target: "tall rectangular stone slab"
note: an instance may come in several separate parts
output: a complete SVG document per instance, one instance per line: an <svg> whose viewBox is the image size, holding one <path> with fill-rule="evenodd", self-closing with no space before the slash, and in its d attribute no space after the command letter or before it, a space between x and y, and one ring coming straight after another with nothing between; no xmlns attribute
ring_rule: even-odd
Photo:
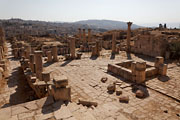
<svg viewBox="0 0 180 120"><path fill-rule="evenodd" d="M72 38L70 42L70 48L71 58L74 59L75 59L75 38Z"/></svg>
<svg viewBox="0 0 180 120"><path fill-rule="evenodd" d="M52 51L53 61L56 62L58 61L58 57L57 46L55 45L52 46Z"/></svg>
<svg viewBox="0 0 180 120"><path fill-rule="evenodd" d="M36 77L40 80L42 80L43 64L42 57L42 51L35 51L35 65L36 73Z"/></svg>
<svg viewBox="0 0 180 120"><path fill-rule="evenodd" d="M46 53L47 57L47 62L52 62L52 52L51 51L47 51Z"/></svg>

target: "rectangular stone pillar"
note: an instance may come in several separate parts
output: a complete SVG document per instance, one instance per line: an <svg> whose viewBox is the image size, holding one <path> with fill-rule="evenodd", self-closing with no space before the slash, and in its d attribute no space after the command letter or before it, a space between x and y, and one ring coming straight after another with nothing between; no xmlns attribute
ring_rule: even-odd
<svg viewBox="0 0 180 120"><path fill-rule="evenodd" d="M52 52L51 51L47 51L46 53L47 57L47 62L52 62Z"/></svg>
<svg viewBox="0 0 180 120"><path fill-rule="evenodd" d="M43 64L42 57L42 51L35 51L35 63L36 73L36 77L40 80L42 80Z"/></svg>
<svg viewBox="0 0 180 120"><path fill-rule="evenodd" d="M55 45L52 46L52 51L53 61L56 62L58 61L58 59L57 46Z"/></svg>
<svg viewBox="0 0 180 120"><path fill-rule="evenodd" d="M74 59L75 59L75 38L72 38L70 42L70 50L71 58Z"/></svg>
<svg viewBox="0 0 180 120"><path fill-rule="evenodd" d="M35 73L35 60L34 56L35 58L34 54L30 54L30 60L29 58L30 64L31 65L29 65L31 69L32 72Z"/></svg>
<svg viewBox="0 0 180 120"><path fill-rule="evenodd" d="M146 67L146 62L137 62L135 66L135 71L134 70L133 68L134 66L132 66L132 73L134 74L135 73L135 78L136 76L135 82L137 83L141 83L145 82L146 76L145 78L146 72L145 73Z"/></svg>

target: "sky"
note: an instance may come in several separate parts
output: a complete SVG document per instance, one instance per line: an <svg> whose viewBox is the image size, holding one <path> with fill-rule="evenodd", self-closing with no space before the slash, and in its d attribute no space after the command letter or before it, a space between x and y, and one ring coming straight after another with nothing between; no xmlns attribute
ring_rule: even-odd
<svg viewBox="0 0 180 120"><path fill-rule="evenodd" d="M75 21L91 19L100 19L115 20L127 22L127 21L131 21L136 24L140 25L151 26L156 26L160 23L164 24L164 23L177 25L175 26L180 27L180 0L0 0L0 19L20 18L26 20L33 20L52 21L73 22Z"/></svg>

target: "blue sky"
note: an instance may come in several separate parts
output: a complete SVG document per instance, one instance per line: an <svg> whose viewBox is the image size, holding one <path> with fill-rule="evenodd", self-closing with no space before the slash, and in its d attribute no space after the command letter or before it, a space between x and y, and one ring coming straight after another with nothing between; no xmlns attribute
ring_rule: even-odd
<svg viewBox="0 0 180 120"><path fill-rule="evenodd" d="M127 21L131 21L137 24L142 25L155 25L159 23L177 23L179 28L180 20L180 0L0 0L0 19L21 18L27 20L32 20L55 21L60 21L71 22L80 20L95 19L105 19L112 20Z"/></svg>

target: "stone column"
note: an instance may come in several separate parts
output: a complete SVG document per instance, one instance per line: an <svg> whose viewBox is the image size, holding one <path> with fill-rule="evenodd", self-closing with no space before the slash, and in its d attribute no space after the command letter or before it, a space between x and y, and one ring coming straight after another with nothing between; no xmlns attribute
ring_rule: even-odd
<svg viewBox="0 0 180 120"><path fill-rule="evenodd" d="M52 62L52 52L51 51L47 51L46 53L47 57L47 62Z"/></svg>
<svg viewBox="0 0 180 120"><path fill-rule="evenodd" d="M134 72L132 68L132 73L136 72L135 73L135 78L136 76L135 81L137 83L141 83L145 82L146 76L145 77L146 73L145 71L146 69L146 62L137 62L135 66L135 70Z"/></svg>
<svg viewBox="0 0 180 120"><path fill-rule="evenodd" d="M85 29L83 29L83 44L86 44L86 36Z"/></svg>
<svg viewBox="0 0 180 120"><path fill-rule="evenodd" d="M96 45L94 46L92 46L92 56L94 56L98 57L100 54L99 41L96 41Z"/></svg>
<svg viewBox="0 0 180 120"><path fill-rule="evenodd" d="M115 54L116 52L116 32L114 32L112 38L112 54Z"/></svg>
<svg viewBox="0 0 180 120"><path fill-rule="evenodd" d="M42 51L35 51L35 63L36 73L36 77L40 80L42 80L43 64L42 57Z"/></svg>
<svg viewBox="0 0 180 120"><path fill-rule="evenodd" d="M88 29L88 42L91 42L91 29Z"/></svg>
<svg viewBox="0 0 180 120"><path fill-rule="evenodd" d="M58 56L57 58L58 54L57 51L57 46L55 45L53 46L52 47L52 51L53 61L56 62L58 61Z"/></svg>
<svg viewBox="0 0 180 120"><path fill-rule="evenodd" d="M82 37L81 28L77 29L79 30L79 37L80 43L82 41Z"/></svg>
<svg viewBox="0 0 180 120"><path fill-rule="evenodd" d="M96 52L97 56L100 56L100 52L99 43L100 45L99 41L96 41Z"/></svg>
<svg viewBox="0 0 180 120"><path fill-rule="evenodd" d="M30 54L30 60L29 58L30 64L31 65L29 65L31 69L32 72L35 73L35 58L34 54Z"/></svg>
<svg viewBox="0 0 180 120"><path fill-rule="evenodd" d="M156 57L155 61L155 65L154 65L157 70L158 70L158 74L165 76L166 76L167 72L167 64L164 64L164 58L159 56L157 57Z"/></svg>
<svg viewBox="0 0 180 120"><path fill-rule="evenodd" d="M28 60L30 58L31 50L31 46L29 44L26 49L26 56L25 56Z"/></svg>
<svg viewBox="0 0 180 120"><path fill-rule="evenodd" d="M130 51L130 44L131 32L131 28L132 22L127 22L128 26L127 35L127 51Z"/></svg>
<svg viewBox="0 0 180 120"><path fill-rule="evenodd" d="M71 58L74 59L75 59L75 38L72 38L70 42L70 50Z"/></svg>

